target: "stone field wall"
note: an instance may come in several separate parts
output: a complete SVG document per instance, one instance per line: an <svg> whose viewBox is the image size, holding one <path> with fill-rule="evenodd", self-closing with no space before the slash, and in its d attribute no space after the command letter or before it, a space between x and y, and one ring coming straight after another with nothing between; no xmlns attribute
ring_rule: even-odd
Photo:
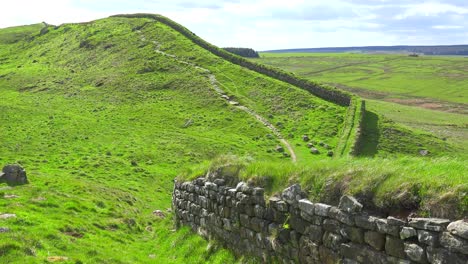
<svg viewBox="0 0 468 264"><path fill-rule="evenodd" d="M280 195L271 197L266 201L264 197L264 189L250 186L242 182L233 187L226 186L224 178L207 181L203 177L190 182L176 182L173 194L173 207L177 226L187 225L206 238L213 238L223 243L238 254L246 254L256 256L264 262L293 263L429 263L468 264L468 220L451 221L446 219L430 218L411 218L403 220L391 217L381 218L368 215L357 200L349 196L343 196L338 206L316 203L307 200L299 185L294 185L284 190Z"/></svg>

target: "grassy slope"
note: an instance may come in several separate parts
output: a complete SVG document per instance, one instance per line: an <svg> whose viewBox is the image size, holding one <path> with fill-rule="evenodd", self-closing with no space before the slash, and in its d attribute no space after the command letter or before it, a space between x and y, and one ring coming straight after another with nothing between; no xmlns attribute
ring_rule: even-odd
<svg viewBox="0 0 468 264"><path fill-rule="evenodd" d="M294 143L301 162L324 158L325 154L312 156L299 138L304 132L333 146L337 139L345 109L323 101L301 90L225 62L193 44L166 26L143 19L110 18L87 24L65 25L38 36L39 27L24 29L28 34L14 36L0 32L0 48L0 131L1 137L0 164L19 163L26 167L31 184L10 189L0 185L2 195L19 195L14 199L0 199L0 213L16 213L17 219L1 220L0 226L12 228L12 232L3 234L0 243L0 260L10 263L39 263L49 256L68 256L71 263L143 263L157 260L169 263L234 262L233 256L229 252L208 247L207 242L185 230L173 232L170 219L161 220L150 213L157 209L165 211L170 205L172 181L179 169L225 153L230 153L270 162L285 160L281 154L270 151L279 143L266 128L244 112L230 106L211 89L207 76L201 71L155 52L156 40L165 52L212 70L222 86L245 105L266 116L279 127L283 127L284 134ZM140 33L133 29L142 27Z"/></svg>
<svg viewBox="0 0 468 264"><path fill-rule="evenodd" d="M468 96L466 82L467 77L466 73L467 65L466 59L453 57L424 57L414 58L402 55L334 54L289 53L285 54L262 53L262 58L257 61L286 69L313 80L337 85L371 99L367 101L367 109L372 112L369 119L373 119L374 113L385 116L381 122L380 135L373 135L374 139L386 140L386 142L381 142L380 146L387 145L386 149L401 149L403 146L397 142L390 142L384 137L382 129L389 126L388 119L411 128L413 132L401 126L396 126L406 134L421 134L408 141L416 142L426 148L431 147L432 152L438 152L443 155L449 152L456 153L460 156L465 156L468 149L468 140L467 130L468 120L466 104ZM423 133L416 131L424 131L432 133L438 137L446 140L455 146L448 151L444 148L445 144L432 137L425 137ZM366 150L378 147L369 145L372 137L367 143ZM420 147L416 145L410 145L412 149ZM378 126L371 123L370 127ZM381 152L387 152L380 147ZM371 150L367 155L373 154Z"/></svg>

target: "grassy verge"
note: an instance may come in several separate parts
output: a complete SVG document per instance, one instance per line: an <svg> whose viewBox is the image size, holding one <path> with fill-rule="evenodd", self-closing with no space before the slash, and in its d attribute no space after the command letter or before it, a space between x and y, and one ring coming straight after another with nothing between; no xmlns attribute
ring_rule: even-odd
<svg viewBox="0 0 468 264"><path fill-rule="evenodd" d="M468 166L464 160L444 158L425 158L405 157L394 159L375 158L343 159L324 160L308 164L257 162L243 158L239 159L234 156L223 156L211 162L206 162L191 169L186 170L180 174L179 180L188 180L205 175L208 171L215 172L265 187L268 195L272 195L279 192L291 184L299 182L311 200L336 204L341 195L346 194L354 195L363 201L368 209L377 210L389 214L407 214L411 212L426 216L434 216L455 218L465 216L468 212L468 177L466 173Z"/></svg>

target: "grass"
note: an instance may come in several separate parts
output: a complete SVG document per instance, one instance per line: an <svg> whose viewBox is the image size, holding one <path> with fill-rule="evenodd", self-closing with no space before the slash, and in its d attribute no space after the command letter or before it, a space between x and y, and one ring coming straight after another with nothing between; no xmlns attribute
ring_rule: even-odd
<svg viewBox="0 0 468 264"><path fill-rule="evenodd" d="M235 257L232 253L218 246L214 246L186 229L173 231L170 208L173 181L181 167L192 166L226 153L272 162L286 160L282 154L274 151L279 142L265 126L243 111L231 106L213 90L206 73L179 61L189 62L211 70L215 74L220 86L238 101L264 116L277 126L292 144L302 162L328 158L325 153L312 156L300 138L304 134L334 146L337 142L342 120L346 109L322 100L300 89L231 64L202 49L165 25L146 19L110 18L84 24L71 24L48 28L48 33L40 34L41 28L26 26L22 34L15 34L12 42L11 29L0 30L0 143L0 164L18 163L26 168L30 184L11 188L0 185L0 213L14 213L18 218L0 221L0 226L10 228L11 232L3 234L0 243L0 263L41 263L54 256L66 256L69 263L151 263L156 260L168 263L228 263L250 261ZM167 219L160 219L152 214L154 210L166 211ZM177 57L164 56L154 50L158 48ZM3 195L18 195L13 199L6 199ZM22 32L21 28L15 28L13 32Z"/></svg>
<svg viewBox="0 0 468 264"><path fill-rule="evenodd" d="M468 122L466 105L468 96L467 75L468 64L466 58L458 57L425 56L417 57L411 57L404 55L321 53L261 53L261 58L255 61L279 67L315 81L327 83L358 94L368 99L366 105L369 110L405 126L418 131L430 132L456 146L458 156L465 156L468 149L468 139L467 128Z"/></svg>

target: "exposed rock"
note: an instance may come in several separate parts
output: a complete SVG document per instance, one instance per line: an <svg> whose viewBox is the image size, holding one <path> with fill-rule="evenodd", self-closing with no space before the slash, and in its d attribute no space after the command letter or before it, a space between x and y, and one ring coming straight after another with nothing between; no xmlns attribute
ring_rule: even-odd
<svg viewBox="0 0 468 264"><path fill-rule="evenodd" d="M385 235L377 232L371 231L367 231L369 232L365 232L364 237L364 241L373 248L379 251L384 249L385 243Z"/></svg>
<svg viewBox="0 0 468 264"><path fill-rule="evenodd" d="M27 184L28 182L27 175L26 177L26 172L21 166L16 164L11 164L13 165L7 165L2 169L3 173L0 173L0 182L5 182L9 185L18 185Z"/></svg>
<svg viewBox="0 0 468 264"><path fill-rule="evenodd" d="M16 218L16 214L12 214L4 213L5 214L0 214L0 219L5 219Z"/></svg>
<svg viewBox="0 0 468 264"><path fill-rule="evenodd" d="M311 147L310 150L311 153L314 154L319 154L320 153L318 149L314 147Z"/></svg>
<svg viewBox="0 0 468 264"><path fill-rule="evenodd" d="M432 231L439 231L437 232L444 230L450 222L451 221L447 219L433 218L410 218L409 221L409 225L417 229L422 229Z"/></svg>
<svg viewBox="0 0 468 264"><path fill-rule="evenodd" d="M356 213L361 211L363 207L363 205L357 201L354 197L346 195L340 198L339 206L338 207L342 210L349 213Z"/></svg>
<svg viewBox="0 0 468 264"><path fill-rule="evenodd" d="M441 236L440 237L440 243L443 247L447 248L451 251L458 252L463 254L468 255L468 241L465 240L461 238L457 237L453 235L448 232L443 232Z"/></svg>
<svg viewBox="0 0 468 264"><path fill-rule="evenodd" d="M280 152L284 152L284 148L282 146L278 145L275 147L275 151Z"/></svg>
<svg viewBox="0 0 468 264"><path fill-rule="evenodd" d="M404 246L404 251L408 258L418 263L427 263L427 259L425 249L420 246L416 244L412 243L405 243Z"/></svg>
<svg viewBox="0 0 468 264"><path fill-rule="evenodd" d="M163 211L159 210L156 210L152 212L153 215L159 218L163 219L167 216L166 215Z"/></svg>
<svg viewBox="0 0 468 264"><path fill-rule="evenodd" d="M447 230L452 234L463 238L468 239L468 222L464 220L461 220L450 223L447 227Z"/></svg>

